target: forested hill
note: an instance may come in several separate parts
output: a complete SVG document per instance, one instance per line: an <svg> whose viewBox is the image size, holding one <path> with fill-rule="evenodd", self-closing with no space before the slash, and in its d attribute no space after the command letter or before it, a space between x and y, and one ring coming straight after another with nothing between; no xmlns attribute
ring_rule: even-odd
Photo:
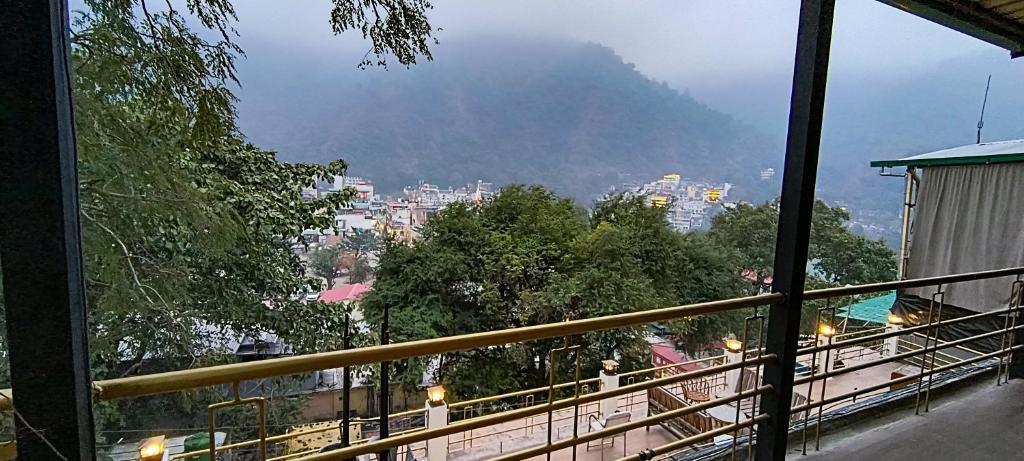
<svg viewBox="0 0 1024 461"><path fill-rule="evenodd" d="M241 115L244 133L259 146L278 150L284 160L325 162L341 156L351 163L351 173L372 178L383 191L395 191L420 179L447 185L484 179L498 183L539 183L588 203L611 186L624 182L649 180L674 171L688 177L734 182L737 195L756 201L777 194L779 184L759 181L760 168L779 167L782 146L746 125L640 73L611 50L601 45L554 40L482 38L478 40L445 42L436 48L435 60L406 68L359 71L351 64L304 62L302 72L281 68L260 72L242 72Z"/></svg>

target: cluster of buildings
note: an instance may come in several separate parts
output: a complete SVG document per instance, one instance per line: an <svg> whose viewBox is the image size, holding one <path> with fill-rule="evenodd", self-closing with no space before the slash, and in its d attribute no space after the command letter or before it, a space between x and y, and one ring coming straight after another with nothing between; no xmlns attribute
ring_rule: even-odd
<svg viewBox="0 0 1024 461"><path fill-rule="evenodd" d="M625 184L613 191L628 197L643 196L651 206L666 208L668 221L675 230L685 232L708 229L711 223L711 218L727 205L728 194L733 185L728 183L714 184L709 182L684 179L678 174L666 174L660 179L644 184Z"/></svg>
<svg viewBox="0 0 1024 461"><path fill-rule="evenodd" d="M436 185L421 181L416 187L408 186L403 189L404 197L406 201L412 202L424 207L434 207L441 209L453 203L460 202L481 202L495 195L497 190L493 183L479 180L475 183L470 183L457 188L450 187L443 189Z"/></svg>
<svg viewBox="0 0 1024 461"><path fill-rule="evenodd" d="M303 189L302 198L314 198L324 194L337 193L347 188L354 189L355 195L347 207L337 210L335 217L335 229L307 230L304 234L305 243L330 244L352 234L371 231L391 235L402 241L412 241L419 237L419 229L437 212L456 202L481 202L495 195L498 191L494 184L480 180L460 187L448 187L443 189L438 186L421 181L418 186L405 187L400 197L383 197L375 190L373 182L367 178L351 176L336 176L333 182Z"/></svg>

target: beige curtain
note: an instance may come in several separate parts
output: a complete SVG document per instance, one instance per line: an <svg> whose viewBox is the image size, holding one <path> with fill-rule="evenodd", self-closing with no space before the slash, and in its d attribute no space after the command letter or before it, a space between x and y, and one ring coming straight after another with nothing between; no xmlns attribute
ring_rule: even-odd
<svg viewBox="0 0 1024 461"><path fill-rule="evenodd" d="M1007 164L930 167L923 172L912 230L912 238L907 278L918 278L1024 266L1024 162ZM1010 298L1013 277L951 284L945 288L945 303L978 312L984 312L1005 308ZM935 287L904 290L906 294L930 299Z"/></svg>

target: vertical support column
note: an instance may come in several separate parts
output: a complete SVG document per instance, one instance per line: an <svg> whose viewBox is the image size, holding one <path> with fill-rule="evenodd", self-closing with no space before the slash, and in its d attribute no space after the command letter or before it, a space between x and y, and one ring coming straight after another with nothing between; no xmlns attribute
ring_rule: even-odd
<svg viewBox="0 0 1024 461"><path fill-rule="evenodd" d="M899 336L885 337L881 355L886 357L894 355L898 353ZM900 331L902 328L903 321L901 317L893 314L889 314L885 331L886 333L890 333Z"/></svg>
<svg viewBox="0 0 1024 461"><path fill-rule="evenodd" d="M613 360L604 360L602 369L599 373L599 378L601 387L600 391L611 391L619 388L618 363ZM619 396L602 399L600 402L600 418L606 419L617 411L618 407Z"/></svg>
<svg viewBox="0 0 1024 461"><path fill-rule="evenodd" d="M834 7L834 0L802 0L800 12L783 181L774 265L772 291L783 293L786 300L770 306L765 353L778 355L778 360L765 364L763 383L773 387L773 392L766 393L761 400L760 411L771 417L758 425L755 460L764 461L785 459L787 447L795 364L806 270L826 85Z"/></svg>
<svg viewBox="0 0 1024 461"><path fill-rule="evenodd" d="M724 349L724 353L726 360L726 364L740 363L743 359L744 352L742 343L734 339L730 339L726 341L726 346ZM728 396L740 392L740 379L742 375L743 368L736 368L725 372L725 376L726 388L723 396Z"/></svg>
<svg viewBox="0 0 1024 461"><path fill-rule="evenodd" d="M833 353L829 350L823 350L816 353L818 356L816 362L821 367L821 371L818 373L826 373L832 371L834 368L835 357L837 354ZM832 335L819 335L816 346L823 347L831 345L831 339Z"/></svg>
<svg viewBox="0 0 1024 461"><path fill-rule="evenodd" d="M78 181L71 93L67 3L63 0L7 3L0 18L0 61L6 65L0 81L0 180L0 249L12 385L16 398L18 459L43 459L95 460L85 295L79 222Z"/></svg>
<svg viewBox="0 0 1024 461"><path fill-rule="evenodd" d="M444 398L444 389L436 387L428 390L428 397L431 399L426 402L426 422L427 430L442 428L448 426L448 405ZM448 449L448 436L430 438L427 442L427 457L428 461L447 461ZM435 394L439 391L439 397Z"/></svg>

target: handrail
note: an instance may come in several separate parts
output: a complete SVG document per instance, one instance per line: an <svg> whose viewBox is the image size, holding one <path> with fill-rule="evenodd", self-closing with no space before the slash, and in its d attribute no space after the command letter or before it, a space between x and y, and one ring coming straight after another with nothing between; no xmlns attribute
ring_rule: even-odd
<svg viewBox="0 0 1024 461"><path fill-rule="evenodd" d="M302 459L306 461L341 460L356 457L363 454L377 452L399 446L511 421L534 415L555 411L605 399L633 393L655 387L662 386L736 369L777 360L777 355L767 354L760 358L697 370L623 386L616 389L611 389L558 400L542 405L537 405L455 422L443 427L425 430L417 433L377 440L357 447L349 447L315 455Z"/></svg>
<svg viewBox="0 0 1024 461"><path fill-rule="evenodd" d="M240 381L303 373L318 370L356 366L520 342L570 336L602 330L618 328L763 305L781 301L784 296L779 293L767 294L663 308L608 316L446 337L397 343L385 345L199 368L99 381L93 383L95 398L105 400L159 394L201 387L234 383Z"/></svg>
<svg viewBox="0 0 1024 461"><path fill-rule="evenodd" d="M448 407L450 411L459 408L501 399L548 391L550 387L545 386L517 391L474 399L450 403ZM678 363L634 370L620 373L619 378L640 374L656 372L664 369L705 362L709 362L724 358L724 355L717 355ZM302 436L338 430L339 428L332 426L308 429L267 437L266 443L277 443ZM222 446L214 448L218 452L225 451L259 444L259 439L255 439ZM426 413L426 408L418 408L390 414L388 419L418 414ZM172 460L209 452L205 449L194 453L187 453L173 456ZM576 384L573 380L554 385L555 389L570 387ZM580 385L598 382L600 378L591 378L579 381ZM491 436L494 434L485 434L475 438ZM534 405L546 405L543 401ZM362 440L353 443L353 445L366 441ZM422 427L415 430L423 430Z"/></svg>
<svg viewBox="0 0 1024 461"><path fill-rule="evenodd" d="M1006 334L1010 332L1024 330L1024 325L1008 329L1003 329L985 333L965 338L950 342L925 347L902 353L894 354L878 360L863 362L839 369L804 377L798 378L794 380L794 385L798 385L813 381L821 380L873 367L879 365L893 362L920 355L925 356L929 353L971 342L987 338ZM964 363L966 359L962 360L958 359L960 363Z"/></svg>
<svg viewBox="0 0 1024 461"><path fill-rule="evenodd" d="M960 362L933 368L927 371L882 382L878 384L866 387L853 391L838 395L814 402L809 402L792 408L791 411L794 414L818 407L844 400L853 396L913 381L921 378L957 368L974 363L993 358L1016 351L1024 349L1024 345L1017 345L1005 349L964 360Z"/></svg>
<svg viewBox="0 0 1024 461"><path fill-rule="evenodd" d="M780 302L785 298L780 292L760 295L663 308L602 317L407 342L385 345L191 369L98 381L93 382L95 399L102 400L144 396L277 376L306 373L317 370L369 364L512 343L575 335L596 331L637 325L691 316L707 314ZM806 291L804 298L809 300L958 282L1013 275L1024 274L1024 267L1003 269L847 287L830 288ZM10 410L12 396L9 390L0 390L6 397L0 399L0 410Z"/></svg>
<svg viewBox="0 0 1024 461"><path fill-rule="evenodd" d="M1015 267L1002 269L972 272L968 273L948 275L860 285L809 290L804 293L804 300L813 300L895 290L903 288L911 288L978 280L1024 274L1024 267Z"/></svg>
<svg viewBox="0 0 1024 461"><path fill-rule="evenodd" d="M608 438L616 434L643 427L713 408L720 405L725 405L772 391L772 386L764 385L752 390L684 407L649 416L641 419L620 424L547 445L543 445L507 454L493 459L495 461L516 461L529 458L562 449L604 438Z"/></svg>
<svg viewBox="0 0 1024 461"><path fill-rule="evenodd" d="M548 386L543 386L534 388L522 390L491 396L482 397L464 401L459 401L449 404L449 409L459 408L506 398L516 397L541 392L546 392L552 387ZM670 368L677 368L682 366L711 361L717 359L721 359L725 357L724 355L717 355L698 359L694 359L683 362L618 373L619 378L641 374L654 372ZM577 383L574 380L562 383L556 384L553 389L560 389L573 386ZM600 382L600 378L589 378L578 381L580 386L591 383Z"/></svg>
<svg viewBox="0 0 1024 461"><path fill-rule="evenodd" d="M907 335L913 333L965 322L971 320L1017 311L1018 307L1004 309L958 317L940 321L929 324L925 323L911 327L906 327L896 330L888 331L881 333L876 333L861 337L821 345L802 348L797 351L798 355L804 355L847 346L859 344L863 342Z"/></svg>
<svg viewBox="0 0 1024 461"><path fill-rule="evenodd" d="M92 383L97 400L106 400L157 394L283 375L304 373L322 369L362 365L519 342L570 336L592 332L781 302L785 298L780 292L761 295L662 308L609 316L399 343L388 345L321 353L98 381ZM805 291L805 299L810 300L870 293L905 288L920 287L1024 274L1024 267L1012 268L846 287ZM800 353L816 352L919 331L990 315L1013 311L1009 309L972 315L894 331L874 334L877 329L851 333L843 336L858 337L825 345L800 348ZM534 414L565 406L567 399L489 416L462 421L473 425L469 429L485 422L495 424L505 418L514 418L519 413ZM723 370L729 367L716 366L706 369L626 386L623 390L635 387L644 389L656 383L679 382L690 377L703 376L711 370ZM453 403L453 408L548 390L544 387ZM403 437L393 437L358 448L368 452L387 445L396 446L402 443ZM12 409L11 390L0 390L0 411ZM568 400L576 403L593 401L607 391L600 391ZM650 372L654 370L678 367L684 364L670 364L655 368L626 372L623 376ZM913 355L958 345L968 341L956 341L935 346L925 351L917 350ZM685 363L710 362L714 357L689 361ZM286 434L269 438L267 441L291 438ZM819 375L796 380L805 382L823 377ZM556 388L572 386L575 382L556 384ZM973 338L996 336L1000 331ZM404 413L423 413L419 408ZM578 384L593 382L597 379L587 379ZM834 374L853 371L845 370Z"/></svg>

